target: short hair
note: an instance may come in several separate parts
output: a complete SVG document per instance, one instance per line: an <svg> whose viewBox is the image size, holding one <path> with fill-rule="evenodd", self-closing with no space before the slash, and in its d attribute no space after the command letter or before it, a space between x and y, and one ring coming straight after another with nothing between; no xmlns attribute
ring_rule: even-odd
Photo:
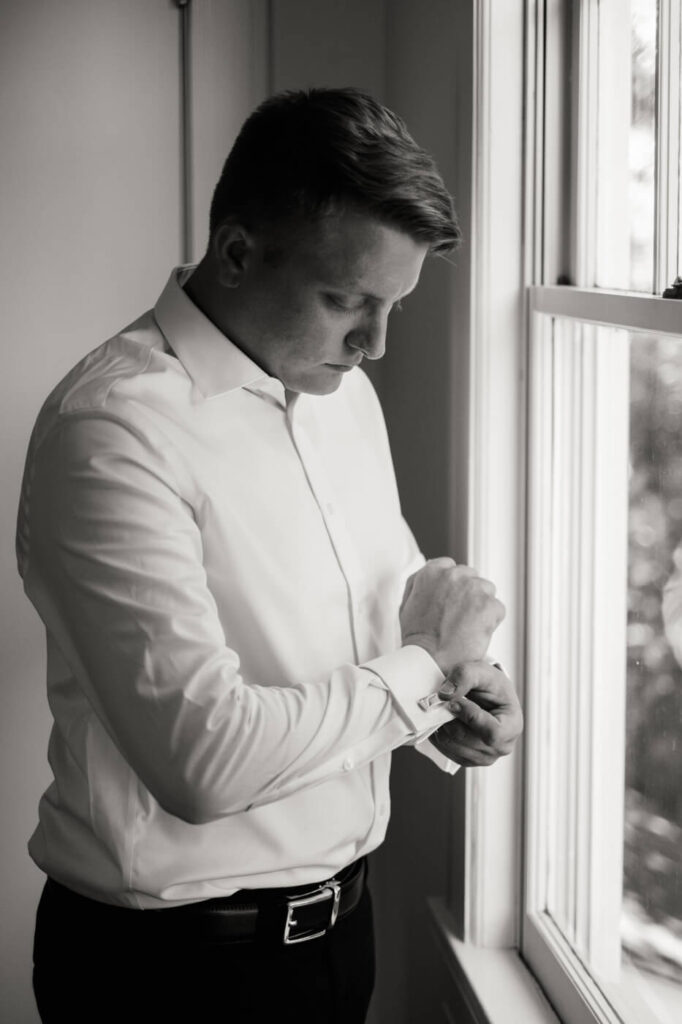
<svg viewBox="0 0 682 1024"><path fill-rule="evenodd" d="M210 234L229 217L237 217L249 228L299 217L312 220L349 208L359 209L427 244L431 253L443 255L456 249L461 237L452 201L432 157L415 143L401 118L367 94L355 88L315 89L278 93L265 101L247 118L227 158L213 196L210 212Z"/></svg>

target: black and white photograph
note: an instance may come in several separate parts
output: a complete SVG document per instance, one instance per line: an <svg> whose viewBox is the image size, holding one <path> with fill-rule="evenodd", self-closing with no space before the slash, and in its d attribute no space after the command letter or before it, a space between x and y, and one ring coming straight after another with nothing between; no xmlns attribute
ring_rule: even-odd
<svg viewBox="0 0 682 1024"><path fill-rule="evenodd" d="M3 357L0 627L0 1024L681 1024L682 1002L682 0L0 0L0 342Z"/></svg>

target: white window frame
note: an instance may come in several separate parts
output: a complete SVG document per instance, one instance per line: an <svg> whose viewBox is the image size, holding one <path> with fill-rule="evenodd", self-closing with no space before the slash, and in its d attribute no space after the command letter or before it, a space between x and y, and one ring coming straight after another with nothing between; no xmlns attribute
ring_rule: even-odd
<svg viewBox="0 0 682 1024"><path fill-rule="evenodd" d="M660 14L658 28L658 48L661 72L657 79L657 127L659 142L656 169L656 203L654 288L659 295L675 278L679 257L678 246L682 245L682 198L676 176L666 173L669 167L680 168L681 148L681 84L671 73L671 67L680 66L680 50L682 39L682 6L674 0L660 0Z"/></svg>
<svg viewBox="0 0 682 1024"><path fill-rule="evenodd" d="M537 539L529 553L527 775L527 827L523 953L561 1015L569 1024L594 1024L624 1020L619 1009L641 1024L657 1021L626 976L619 977L622 884L625 703L628 399L629 350L626 339L615 332L597 340L584 358L577 338L553 353L551 341L552 316L576 323L589 334L591 324L635 330L643 325L653 333L682 334L682 309L672 301L637 295L613 295L566 288L530 288L529 303L532 311L529 534ZM556 863L567 884L566 907L577 903L581 943L601 980L598 986L544 908L554 882L545 869ZM564 819L577 857L570 871L549 843ZM564 764L552 758L566 730L576 738ZM563 807L558 796L569 789L565 774L579 780L571 807ZM568 465L573 455L573 475L565 480L554 467ZM561 380L563 402L552 399ZM560 556L569 548L568 537L575 562ZM582 687L584 679L599 680L599 685Z"/></svg>
<svg viewBox="0 0 682 1024"><path fill-rule="evenodd" d="M562 369L573 401L587 393L587 404L572 415L592 417L586 429L595 440L593 451L582 450L580 477L572 482L579 494L560 493L558 502L547 484L571 423L571 414L554 407L551 344L551 318L660 334L682 334L682 304L650 295L590 288L599 275L600 255L596 227L598 131L593 92L596 82L604 95L613 68L598 65L598 2L584 0L573 7L574 112L573 134L571 276L581 287L555 286L545 264L533 275L537 284L528 289L529 329L529 535L534 538L529 561L528 643L527 816L522 952L563 1020L575 1024L598 1024L628 1019L647 1024L656 1020L635 989L617 978L622 867L625 670L625 586L623 580L627 522L627 346L613 334L600 340L591 366L580 368L577 351L569 351ZM558 766L551 767L551 731L558 712L575 725L583 715L592 725L575 739L589 767L576 791L571 823L575 836L576 862L574 869L583 897L584 942L602 979L598 986L542 905L549 883L540 870L547 862L549 800L556 799ZM657 36L663 71L657 78L657 131L661 149L656 171L654 288L659 291L671 281L676 266L680 199L676 174L665 174L665 166L679 167L679 88L666 71L679 56L680 12L676 0L662 0ZM574 524L600 558L593 563L566 567L575 584L589 576L593 585L580 609L549 598L557 562L551 548L553 538ZM542 679L560 674L565 660L568 689L586 672L612 685L592 688L590 708L578 707L571 693L562 700L547 695ZM562 180L533 179L535 217L540 221ZM576 647L553 645L549 609L571 622ZM554 4L547 4L546 42L558 26L551 19ZM537 149L545 152L550 141L536 136ZM577 371L581 380L569 383Z"/></svg>
<svg viewBox="0 0 682 1024"><path fill-rule="evenodd" d="M529 223L524 218L523 188L527 144L522 131L524 108L526 0L480 0L472 5L474 28L471 167L472 181L470 241L470 399L468 541L467 561L495 581L507 609L507 617L495 636L493 652L523 692L524 652L525 380L524 287L533 280L521 256ZM522 750L519 744L514 754L490 768L465 770L465 873L463 927L458 930L459 908L448 908L442 900L430 901L433 929L453 978L475 1022L502 1024L556 1024L557 1019L518 956L523 799ZM453 867L451 892L459 893L457 868Z"/></svg>
<svg viewBox="0 0 682 1024"><path fill-rule="evenodd" d="M542 438L532 438L536 448L528 449L528 415L538 417L538 408L529 408L529 372L546 374L547 368L529 359L533 323L553 316L658 333L682 333L682 304L645 295L593 289L596 255L585 226L595 224L595 196L585 189L596 126L592 117L571 126L584 134L581 147L572 146L583 166L570 201L571 223L583 226L570 237L562 237L563 196L559 172L569 148L560 131L550 140L545 135L565 123L565 97L544 82L543 62L566 60L565 33L582 40L576 52L583 69L574 78L583 90L599 71L595 64L595 21L589 8L598 0L583 0L583 17L570 20L563 0L480 0L474 6L475 29L472 163L473 195L472 208L469 533L469 562L495 581L509 611L495 639L495 652L524 694L527 671L542 672L528 656L526 622L538 604L537 580L527 592L525 541L528 515L537 516L536 495L526 493L527 462L546 459ZM434 930L451 957L453 973L475 1020L492 1024L549 1022L560 1020L528 972L527 959L562 1020L575 1024L618 1021L619 1017L551 921L531 909L536 881L528 875L524 835L533 836L536 783L524 781L524 748L529 745L528 767L536 779L542 765L532 768L534 716L531 699L526 739L514 755L490 769L466 770L465 908L463 933L457 936L453 917L442 901L431 901ZM658 167L654 285L659 290L671 282L677 259L673 237L661 225L679 223L680 197ZM662 89L663 75L658 84L658 130L671 162L680 161L679 92ZM680 28L674 0L664 0L658 35ZM600 859L604 878L608 859L599 835L590 836L585 847L588 857ZM621 608L610 608L597 592L597 613L623 627ZM555 284L568 265L577 287ZM603 786L596 799L606 809L614 795ZM676 60L674 44L667 43L667 61ZM650 1017L642 1005L639 1020L646 1024ZM597 706L592 712L603 717L606 708Z"/></svg>
<svg viewBox="0 0 682 1024"><path fill-rule="evenodd" d="M471 329L468 545L468 562L495 582L508 611L494 638L494 654L514 680L523 680L523 539L524 493L519 484L525 472L523 349L523 267L519 257L523 247L522 189L523 175L523 141L518 130L523 118L523 0L512 0L501 7L490 0L476 5L474 76ZM519 750L491 768L466 770L465 933L466 940L481 947L512 948L518 944L520 836L518 827L521 786L521 758Z"/></svg>

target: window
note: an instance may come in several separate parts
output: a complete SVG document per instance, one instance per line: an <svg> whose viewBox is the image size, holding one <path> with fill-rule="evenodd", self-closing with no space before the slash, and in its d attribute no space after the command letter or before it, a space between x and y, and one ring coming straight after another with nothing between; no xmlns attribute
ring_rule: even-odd
<svg viewBox="0 0 682 1024"><path fill-rule="evenodd" d="M682 301L660 296L680 272L682 248L680 134L682 0L584 0L563 4L529 4L535 91L528 89L537 158L526 190L534 219L529 315L528 580L526 826L521 951L561 1017L569 1024L620 1020L628 1024L671 1024L682 1019L682 454Z"/></svg>

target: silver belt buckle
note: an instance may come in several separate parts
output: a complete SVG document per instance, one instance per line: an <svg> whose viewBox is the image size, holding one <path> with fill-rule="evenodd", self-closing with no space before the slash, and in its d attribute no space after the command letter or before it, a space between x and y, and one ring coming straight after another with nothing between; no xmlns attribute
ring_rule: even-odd
<svg viewBox="0 0 682 1024"><path fill-rule="evenodd" d="M295 898L289 898L283 938L284 944L289 945L308 941L324 936L327 931L333 927L338 915L341 891L341 884L333 878L308 895ZM332 900L328 925L323 929L314 933L292 936L291 931L299 924L294 917L294 912L299 908L315 904L328 899Z"/></svg>

